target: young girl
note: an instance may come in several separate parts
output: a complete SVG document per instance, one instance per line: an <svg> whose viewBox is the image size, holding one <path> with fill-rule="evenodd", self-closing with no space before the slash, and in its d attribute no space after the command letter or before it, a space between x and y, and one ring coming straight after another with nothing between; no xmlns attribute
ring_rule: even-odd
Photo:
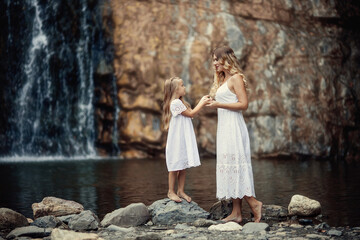
<svg viewBox="0 0 360 240"><path fill-rule="evenodd" d="M181 202L183 197L187 202L191 202L191 198L184 192L185 179L186 175L185 169L192 167L199 166L200 162L196 139L191 119L193 117L198 113L203 106L210 102L209 96L204 96L193 110L188 103L183 100L183 96L186 94L182 79L176 77L165 80L163 110L163 117L164 127L168 132L166 148L166 161L169 174L169 184L168 197L175 202ZM175 188L176 179L178 182L178 188L176 193Z"/></svg>

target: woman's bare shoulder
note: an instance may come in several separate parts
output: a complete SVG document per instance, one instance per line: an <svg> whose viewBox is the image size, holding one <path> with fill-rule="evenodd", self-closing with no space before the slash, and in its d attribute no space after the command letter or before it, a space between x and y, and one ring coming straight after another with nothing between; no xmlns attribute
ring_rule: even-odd
<svg viewBox="0 0 360 240"><path fill-rule="evenodd" d="M238 74L234 74L231 78L230 80L232 85L244 84L243 83L243 77L242 75L237 73Z"/></svg>

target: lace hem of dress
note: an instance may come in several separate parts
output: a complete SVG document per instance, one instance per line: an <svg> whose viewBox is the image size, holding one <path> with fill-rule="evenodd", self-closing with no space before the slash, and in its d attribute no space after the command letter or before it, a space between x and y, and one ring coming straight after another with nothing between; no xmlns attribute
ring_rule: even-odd
<svg viewBox="0 0 360 240"><path fill-rule="evenodd" d="M247 197L254 197L254 198L256 197L254 193L254 195L250 194L243 194L241 197L237 196L230 196L222 197L216 196L217 199L221 201L224 200L235 199L239 198L242 199L246 196Z"/></svg>

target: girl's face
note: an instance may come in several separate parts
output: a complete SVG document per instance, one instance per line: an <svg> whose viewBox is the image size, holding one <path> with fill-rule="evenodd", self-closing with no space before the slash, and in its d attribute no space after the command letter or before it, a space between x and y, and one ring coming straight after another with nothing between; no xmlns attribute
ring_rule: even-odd
<svg viewBox="0 0 360 240"><path fill-rule="evenodd" d="M216 72L220 72L224 71L224 66L220 63L218 58L214 55L213 58L213 64L216 71Z"/></svg>
<svg viewBox="0 0 360 240"><path fill-rule="evenodd" d="M183 80L181 79L179 80L178 81L178 82L176 90L176 94L180 97L185 95L186 94L185 87L183 83Z"/></svg>

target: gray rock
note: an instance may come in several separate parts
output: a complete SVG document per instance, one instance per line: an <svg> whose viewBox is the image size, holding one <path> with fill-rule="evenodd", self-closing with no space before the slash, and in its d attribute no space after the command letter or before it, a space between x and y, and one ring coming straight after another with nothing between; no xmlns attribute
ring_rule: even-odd
<svg viewBox="0 0 360 240"><path fill-rule="evenodd" d="M294 195L291 199L290 203L288 207L289 215L306 216L315 216L321 213L321 206L319 202L306 197L301 195Z"/></svg>
<svg viewBox="0 0 360 240"><path fill-rule="evenodd" d="M36 226L42 228L55 228L62 225L62 221L56 217L54 216L45 216L37 219L32 223L29 225L34 226Z"/></svg>
<svg viewBox="0 0 360 240"><path fill-rule="evenodd" d="M198 204L193 201L189 203L184 201L177 203L167 198L165 199L159 200L155 202L149 206L149 210L152 217L153 224L166 225L170 225L180 223L187 223L191 222L191 223L200 218L205 218L205 219L209 217L209 213L202 209Z"/></svg>
<svg viewBox="0 0 360 240"><path fill-rule="evenodd" d="M318 239L316 240L321 239L328 239L326 236L317 234L307 234L305 237L308 239Z"/></svg>
<svg viewBox="0 0 360 240"><path fill-rule="evenodd" d="M6 230L10 231L18 227L28 226L29 224L25 216L17 212L7 208L0 208L0 230Z"/></svg>
<svg viewBox="0 0 360 240"><path fill-rule="evenodd" d="M41 228L34 226L25 226L27 227L23 227L17 228L12 231L8 234L6 238L9 239L17 238L22 237L41 238L43 238L48 236L51 234L52 228Z"/></svg>
<svg viewBox="0 0 360 240"><path fill-rule="evenodd" d="M286 219L288 216L288 210L284 207L276 205L263 205L262 212L263 217L267 219L282 220Z"/></svg>
<svg viewBox="0 0 360 240"><path fill-rule="evenodd" d="M218 220L226 217L227 216L231 214L232 210L232 201L230 200L223 200L215 203L210 209L210 219Z"/></svg>
<svg viewBox="0 0 360 240"><path fill-rule="evenodd" d="M265 231L269 231L270 229L269 225L265 223L260 223L248 222L250 223L246 223L243 227L243 232L246 233L255 233Z"/></svg>
<svg viewBox="0 0 360 240"><path fill-rule="evenodd" d="M145 224L150 218L150 216L148 208L142 203L133 203L124 208L121 208L114 211L105 215L104 219L101 221L101 225L105 227L106 227L112 224L118 226L137 226Z"/></svg>
<svg viewBox="0 0 360 240"><path fill-rule="evenodd" d="M196 227L208 227L212 225L219 224L216 221L204 219L196 219L198 220L194 221L193 225Z"/></svg>
<svg viewBox="0 0 360 240"><path fill-rule="evenodd" d="M326 222L322 222L324 223L321 223L315 226L315 229L318 230L329 229L330 227Z"/></svg>
<svg viewBox="0 0 360 240"><path fill-rule="evenodd" d="M337 230L333 229L332 229L328 231L327 234L333 236L341 236L342 235L342 231Z"/></svg>
<svg viewBox="0 0 360 240"><path fill-rule="evenodd" d="M72 218L78 215L79 214L71 214L69 215L61 216L57 217L59 220L66 224L68 224Z"/></svg>
<svg viewBox="0 0 360 240"><path fill-rule="evenodd" d="M75 216L71 218L68 225L70 229L80 231L87 230L85 231L92 230L96 230L98 229L100 225L98 217L92 212L90 210L86 210Z"/></svg>
<svg viewBox="0 0 360 240"><path fill-rule="evenodd" d="M148 234L141 236L136 237L136 240L160 240L162 239L160 235L159 237L159 235L154 233L149 233L151 234Z"/></svg>

